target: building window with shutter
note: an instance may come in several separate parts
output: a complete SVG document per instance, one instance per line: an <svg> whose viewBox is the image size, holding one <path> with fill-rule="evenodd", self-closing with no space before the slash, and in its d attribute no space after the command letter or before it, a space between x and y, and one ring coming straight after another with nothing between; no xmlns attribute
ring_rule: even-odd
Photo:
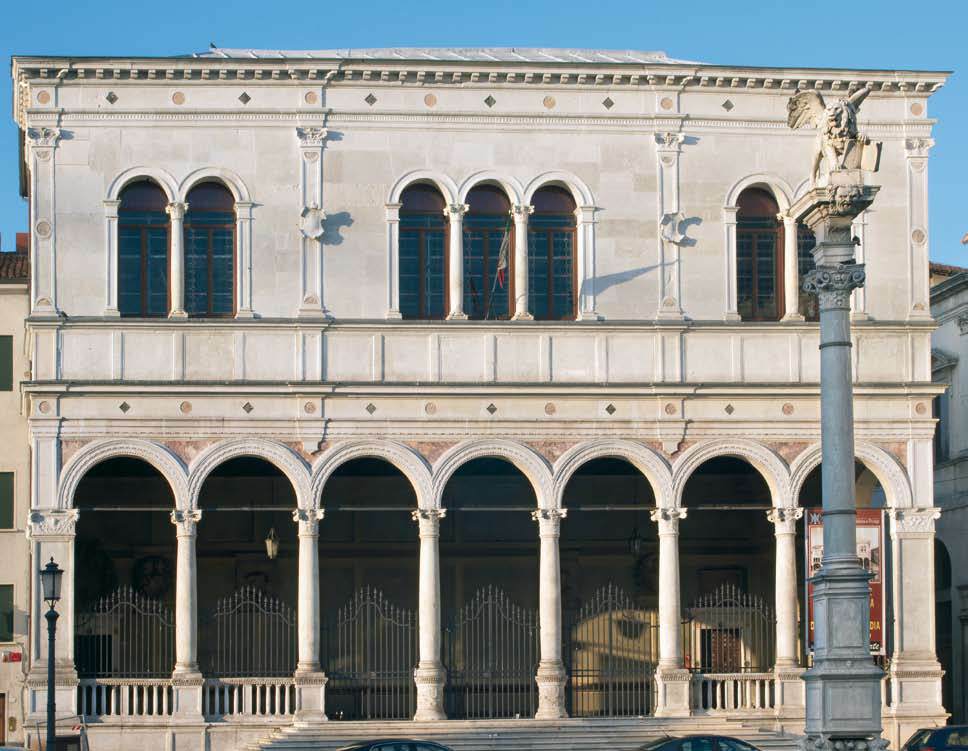
<svg viewBox="0 0 968 751"><path fill-rule="evenodd" d="M14 615L14 589L13 585L0 585L0 642L8 643L13 641L14 631L13 627Z"/></svg>
<svg viewBox="0 0 968 751"><path fill-rule="evenodd" d="M14 473L10 472L0 472L0 529L14 529Z"/></svg>
<svg viewBox="0 0 968 751"><path fill-rule="evenodd" d="M13 339L12 335L0 335L0 391L12 391L13 387Z"/></svg>

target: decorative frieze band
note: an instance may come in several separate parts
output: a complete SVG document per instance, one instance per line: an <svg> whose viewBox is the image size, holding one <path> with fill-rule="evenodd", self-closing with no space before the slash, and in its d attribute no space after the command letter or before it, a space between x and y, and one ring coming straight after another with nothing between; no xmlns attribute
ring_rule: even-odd
<svg viewBox="0 0 968 751"><path fill-rule="evenodd" d="M76 526L79 516L79 510L74 508L58 510L32 510L29 515L27 529L27 535L29 539L48 538L73 537L76 532Z"/></svg>

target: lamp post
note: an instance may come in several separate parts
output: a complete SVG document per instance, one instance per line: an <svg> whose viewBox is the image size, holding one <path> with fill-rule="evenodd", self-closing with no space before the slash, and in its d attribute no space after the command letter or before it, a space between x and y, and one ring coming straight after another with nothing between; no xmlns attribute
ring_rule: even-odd
<svg viewBox="0 0 968 751"><path fill-rule="evenodd" d="M40 576L43 598L47 603L49 608L45 616L48 625L47 684L47 714L46 743L45 748L49 751L54 751L56 744L56 721L55 684L55 642L58 614L55 609L55 605L61 598L61 584L64 571L51 558L44 568L40 570Z"/></svg>

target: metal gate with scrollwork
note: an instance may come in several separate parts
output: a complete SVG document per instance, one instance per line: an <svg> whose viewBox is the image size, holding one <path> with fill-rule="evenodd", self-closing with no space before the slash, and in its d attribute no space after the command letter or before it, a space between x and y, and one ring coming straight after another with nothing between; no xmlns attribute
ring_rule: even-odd
<svg viewBox="0 0 968 751"><path fill-rule="evenodd" d="M566 695L569 715L577 717L614 717L651 715L655 707L655 665L658 653L658 620L656 611L637 607L630 596L617 586L610 584L601 588L578 610L565 615L565 641L563 654L569 679Z"/></svg>
<svg viewBox="0 0 968 751"><path fill-rule="evenodd" d="M773 670L776 630L773 608L762 597L745 592L733 584L724 584L712 592L699 596L684 614L684 654L687 667L696 672L711 673L747 673Z"/></svg>
<svg viewBox="0 0 968 751"><path fill-rule="evenodd" d="M444 632L444 661L447 672L447 683L445 687L445 710L449 718L472 719L519 717L533 717L537 708L537 692L535 677L540 652L538 618L535 610L514 604L500 588L488 587L479 590L472 599L457 611Z"/></svg>
<svg viewBox="0 0 968 751"><path fill-rule="evenodd" d="M364 587L343 607L322 622L322 667L328 678L326 692L327 712L331 719L411 719L415 711L416 701L413 673L417 660L417 625L414 612L389 603L381 592L374 588Z"/></svg>

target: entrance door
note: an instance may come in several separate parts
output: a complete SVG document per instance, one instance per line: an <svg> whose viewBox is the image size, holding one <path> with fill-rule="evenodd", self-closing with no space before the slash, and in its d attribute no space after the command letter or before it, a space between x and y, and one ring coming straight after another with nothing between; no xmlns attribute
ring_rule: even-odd
<svg viewBox="0 0 968 751"><path fill-rule="evenodd" d="M703 666L707 666L707 672L718 673L724 673L739 672L741 668L741 645L740 630L736 628L702 628L701 633L701 657Z"/></svg>

